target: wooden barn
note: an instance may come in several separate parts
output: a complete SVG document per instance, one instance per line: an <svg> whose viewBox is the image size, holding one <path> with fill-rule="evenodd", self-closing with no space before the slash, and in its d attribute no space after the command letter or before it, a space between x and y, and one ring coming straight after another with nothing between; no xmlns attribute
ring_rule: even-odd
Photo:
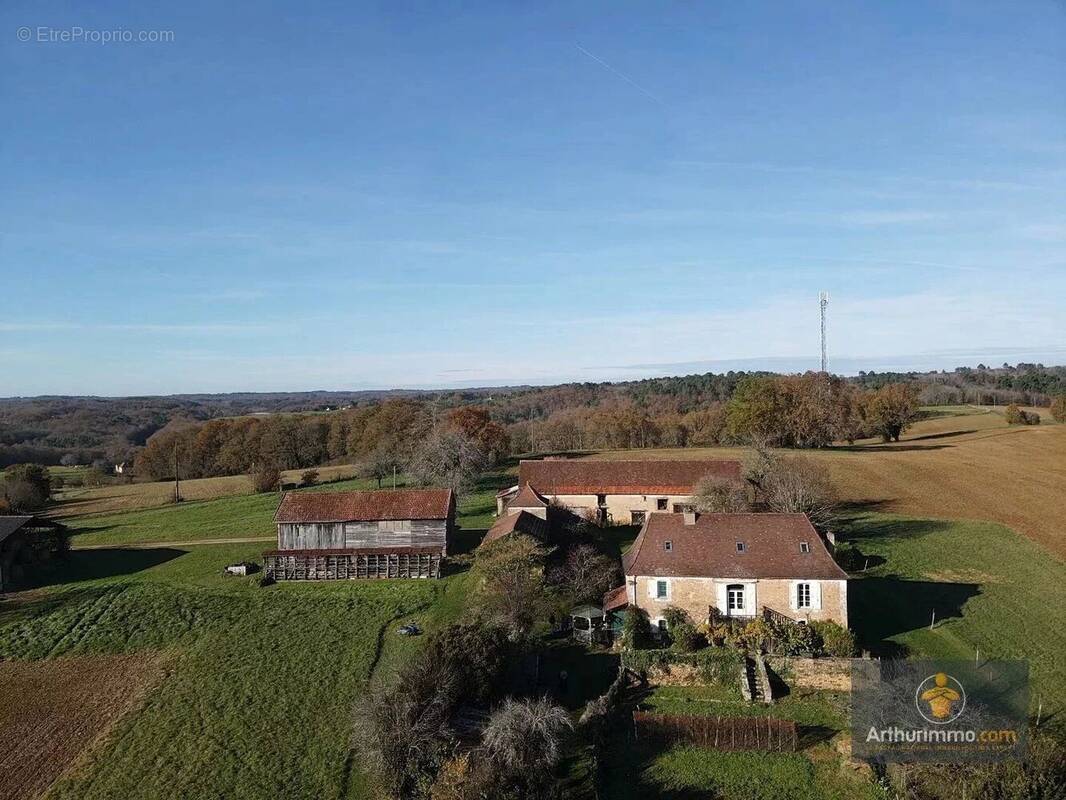
<svg viewBox="0 0 1066 800"><path fill-rule="evenodd" d="M446 489L330 492L294 492L285 494L275 515L278 533L278 548L264 554L264 573L276 580L325 580L375 578L439 578L442 558L447 555L454 531L455 501L453 491Z"/></svg>
<svg viewBox="0 0 1066 800"><path fill-rule="evenodd" d="M0 516L0 591L6 591L27 578L33 569L66 549L67 535L65 526L50 519L31 515L19 516L6 516Z"/></svg>

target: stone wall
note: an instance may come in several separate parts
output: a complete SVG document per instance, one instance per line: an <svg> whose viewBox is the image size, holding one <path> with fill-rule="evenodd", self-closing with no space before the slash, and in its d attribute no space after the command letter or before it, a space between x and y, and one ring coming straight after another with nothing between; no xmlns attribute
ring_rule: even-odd
<svg viewBox="0 0 1066 800"><path fill-rule="evenodd" d="M844 658L809 658L778 656L767 656L766 661L768 666L790 686L827 691L851 692L851 666L854 659Z"/></svg>

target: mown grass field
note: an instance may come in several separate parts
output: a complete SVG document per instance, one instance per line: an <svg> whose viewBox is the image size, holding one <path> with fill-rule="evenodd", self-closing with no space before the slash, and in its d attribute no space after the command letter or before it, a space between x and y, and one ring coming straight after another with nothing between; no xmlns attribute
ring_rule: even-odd
<svg viewBox="0 0 1066 800"><path fill-rule="evenodd" d="M224 564L258 558L264 543L74 550L40 586L0 600L0 658L34 661L112 654L164 654L169 668L156 689L118 723L112 735L77 769L52 786L48 798L218 797L361 798L373 795L357 759L350 758L353 719L371 681L387 679L422 642L397 636L394 629L414 618L427 632L460 618L469 592L466 572L435 581L384 581L282 584L260 589L256 577L223 577ZM239 525L241 532L269 523L278 497L253 495L116 515L121 523L91 536L133 542L191 539ZM472 549L492 516L493 490L485 489L467 496L460 506L460 549ZM98 526L102 516L80 520L87 527Z"/></svg>
<svg viewBox="0 0 1066 800"><path fill-rule="evenodd" d="M225 562L255 556L256 549L245 545L163 550L113 550L72 552L69 577L63 585L33 594L0 614L0 658L51 659L72 655L159 651L172 653L172 669L143 705L121 721L110 739L79 772L60 781L49 795L55 798L172 797L365 797L364 776L348 756L353 715L376 665L389 624L426 613L462 581L463 575L436 582L396 581L282 585L261 589L254 578L223 578L220 573Z"/></svg>
<svg viewBox="0 0 1066 800"><path fill-rule="evenodd" d="M277 536L273 516L280 500L279 493L246 494L205 501L183 503L116 513L77 517L63 520L71 529L74 547L216 540L257 537L268 538ZM477 490L460 498L458 522L466 530L485 530L491 525L495 507L494 494L496 487L507 482L507 477L492 472L484 478ZM299 491L335 491L376 488L376 482L356 478L313 487Z"/></svg>
<svg viewBox="0 0 1066 800"><path fill-rule="evenodd" d="M54 516L67 517L130 511L167 506L172 502L174 485L172 481L159 482L115 483L98 487L72 487L61 489L56 495L57 505L49 512ZM209 500L249 494L253 491L251 479L247 474L180 481L181 493L186 502ZM317 467L320 481L346 480L355 477L356 469L352 464ZM77 475L82 468L50 467L49 471L62 477L72 474ZM283 480L288 483L298 483L303 470L290 470L283 473ZM376 481L365 480L366 488L376 487Z"/></svg>
<svg viewBox="0 0 1066 800"><path fill-rule="evenodd" d="M1007 426L1000 410L953 408L937 410L939 416L917 423L898 444L872 441L801 453L825 464L843 501L868 509L919 517L998 521L1038 543L1062 559L1066 559L1066 534L1062 522L1062 510L1066 504L1066 425ZM743 454L743 448L687 448L666 450L612 451L592 456L598 458L735 458Z"/></svg>
<svg viewBox="0 0 1066 800"><path fill-rule="evenodd" d="M863 513L852 518L843 526L843 537L869 559L870 567L849 584L849 619L863 645L879 654L974 659L979 648L981 658L1022 658L1031 662L1032 712L1042 700L1044 719L1060 724L1066 722L1066 633L1061 622L1066 618L1066 565L1036 544L1002 526L989 522L955 521Z"/></svg>

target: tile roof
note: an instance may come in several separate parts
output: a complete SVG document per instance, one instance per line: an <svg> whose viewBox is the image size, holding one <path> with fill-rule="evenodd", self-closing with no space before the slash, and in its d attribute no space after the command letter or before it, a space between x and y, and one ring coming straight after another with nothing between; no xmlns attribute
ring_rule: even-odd
<svg viewBox="0 0 1066 800"><path fill-rule="evenodd" d="M636 540L623 557L623 567L627 576L739 578L803 578L829 580L845 580L848 576L834 561L805 514L752 513L740 514L699 514L694 525L685 525L683 514L651 513ZM744 543L744 552L737 552L737 542ZM802 552L801 545L808 543L808 552ZM670 541L670 551L664 546Z"/></svg>
<svg viewBox="0 0 1066 800"><path fill-rule="evenodd" d="M481 543L482 546L509 534L515 532L528 535L541 540L547 538L549 527L548 522L527 511L518 511L520 512L506 514L497 519L493 526L489 529Z"/></svg>
<svg viewBox="0 0 1066 800"><path fill-rule="evenodd" d="M651 494L688 495L699 480L709 474L742 481L742 464L735 460L659 460L627 461L576 459L572 460L522 460L519 467L519 484L533 484L539 492L547 494Z"/></svg>
<svg viewBox="0 0 1066 800"><path fill-rule="evenodd" d="M62 525L52 520L32 515L0 515L0 543L9 536L24 527L36 528L61 529Z"/></svg>
<svg viewBox="0 0 1066 800"><path fill-rule="evenodd" d="M610 590L604 594L603 601L603 609L605 613L628 605L628 601L626 585L624 584Z"/></svg>
<svg viewBox="0 0 1066 800"><path fill-rule="evenodd" d="M532 508L539 507L543 508L549 505L548 501L540 494L527 482L508 503L508 508Z"/></svg>
<svg viewBox="0 0 1066 800"><path fill-rule="evenodd" d="M430 519L448 519L454 504L453 493L449 488L421 490L349 491L343 492L313 491L288 492L284 495L274 517L277 523L298 523Z"/></svg>

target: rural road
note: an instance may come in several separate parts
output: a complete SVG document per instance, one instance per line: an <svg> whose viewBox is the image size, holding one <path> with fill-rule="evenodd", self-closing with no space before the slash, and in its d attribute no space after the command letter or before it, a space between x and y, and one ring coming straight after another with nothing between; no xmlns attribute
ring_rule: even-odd
<svg viewBox="0 0 1066 800"><path fill-rule="evenodd" d="M180 541L150 542L142 542L111 544L87 545L80 546L72 544L71 549L76 550L125 549L146 549L195 545L226 544L252 543L259 542L271 542L277 539L273 536L263 537L227 538Z"/></svg>

